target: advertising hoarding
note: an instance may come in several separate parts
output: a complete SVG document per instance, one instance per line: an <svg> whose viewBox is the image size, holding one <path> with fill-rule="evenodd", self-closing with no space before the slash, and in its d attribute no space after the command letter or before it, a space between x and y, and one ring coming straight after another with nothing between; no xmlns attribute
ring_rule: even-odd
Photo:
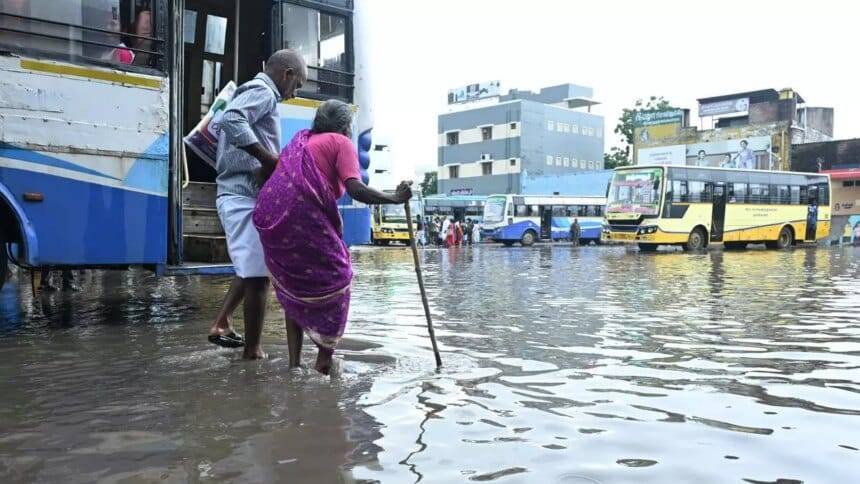
<svg viewBox="0 0 860 484"><path fill-rule="evenodd" d="M686 145L672 145L670 146L665 146L649 148L642 148L637 150L637 164L642 165L651 165L655 164L668 165L686 165Z"/></svg>
<svg viewBox="0 0 860 484"><path fill-rule="evenodd" d="M448 90L448 104L458 104L492 97L496 97L500 95L500 81L488 81L490 82L479 83Z"/></svg>
<svg viewBox="0 0 860 484"><path fill-rule="evenodd" d="M722 101L700 104L699 107L699 117L713 116L741 112L749 111L749 100L748 96L743 98L740 98Z"/></svg>

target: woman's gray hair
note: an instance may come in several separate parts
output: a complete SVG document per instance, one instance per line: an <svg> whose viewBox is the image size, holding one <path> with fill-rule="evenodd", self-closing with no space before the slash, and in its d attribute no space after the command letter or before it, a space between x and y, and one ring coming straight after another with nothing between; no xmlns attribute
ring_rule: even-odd
<svg viewBox="0 0 860 484"><path fill-rule="evenodd" d="M311 132L316 134L323 133L338 133L346 135L352 123L353 113L351 106L341 101L332 99L325 102L318 108L312 125Z"/></svg>

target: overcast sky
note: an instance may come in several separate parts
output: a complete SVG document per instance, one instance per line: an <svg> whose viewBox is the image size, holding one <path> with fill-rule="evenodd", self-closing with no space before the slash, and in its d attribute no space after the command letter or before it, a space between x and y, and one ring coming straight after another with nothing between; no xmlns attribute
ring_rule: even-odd
<svg viewBox="0 0 860 484"><path fill-rule="evenodd" d="M732 0L713 1L677 0L628 1L612 0L573 1L437 0L364 0L370 9L375 117L375 136L387 138L402 176L414 176L436 167L437 115L445 109L448 88L489 80L501 80L503 93L511 88L532 89L569 82L594 87L594 98L603 103L592 111L605 117L606 150L618 141L612 131L623 107L631 106L637 97L664 96L676 106L691 109L694 119L697 113L696 98L758 89L792 87L812 106L834 107L836 138L860 137L860 81L857 50L860 46L860 8L853 2L823 0L810 1Z"/></svg>

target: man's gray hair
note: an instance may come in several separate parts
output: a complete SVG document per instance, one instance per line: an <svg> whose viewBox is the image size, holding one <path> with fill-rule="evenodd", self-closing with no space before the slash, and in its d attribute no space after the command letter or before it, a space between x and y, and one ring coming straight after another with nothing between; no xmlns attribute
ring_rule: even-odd
<svg viewBox="0 0 860 484"><path fill-rule="evenodd" d="M314 133L335 133L346 134L347 130L351 127L353 115L351 106L341 101L332 99L325 102L317 109L311 130Z"/></svg>
<svg viewBox="0 0 860 484"><path fill-rule="evenodd" d="M304 58L300 54L293 50L289 49L284 49L274 52L268 59L265 66L265 72L278 75L291 68L298 73L304 72L305 66Z"/></svg>

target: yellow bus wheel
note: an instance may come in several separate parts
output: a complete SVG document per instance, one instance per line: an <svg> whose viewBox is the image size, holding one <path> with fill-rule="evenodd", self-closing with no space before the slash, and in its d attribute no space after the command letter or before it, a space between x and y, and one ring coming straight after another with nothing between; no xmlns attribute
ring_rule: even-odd
<svg viewBox="0 0 860 484"><path fill-rule="evenodd" d="M766 242L766 247L772 249L784 249L788 248L793 244L794 240L794 235L792 229L788 226L784 226L781 230L778 237L777 241L770 241Z"/></svg>
<svg viewBox="0 0 860 484"><path fill-rule="evenodd" d="M685 251L697 251L704 250L707 245L707 235L704 229L700 227L696 227L690 234L688 240L683 247Z"/></svg>

